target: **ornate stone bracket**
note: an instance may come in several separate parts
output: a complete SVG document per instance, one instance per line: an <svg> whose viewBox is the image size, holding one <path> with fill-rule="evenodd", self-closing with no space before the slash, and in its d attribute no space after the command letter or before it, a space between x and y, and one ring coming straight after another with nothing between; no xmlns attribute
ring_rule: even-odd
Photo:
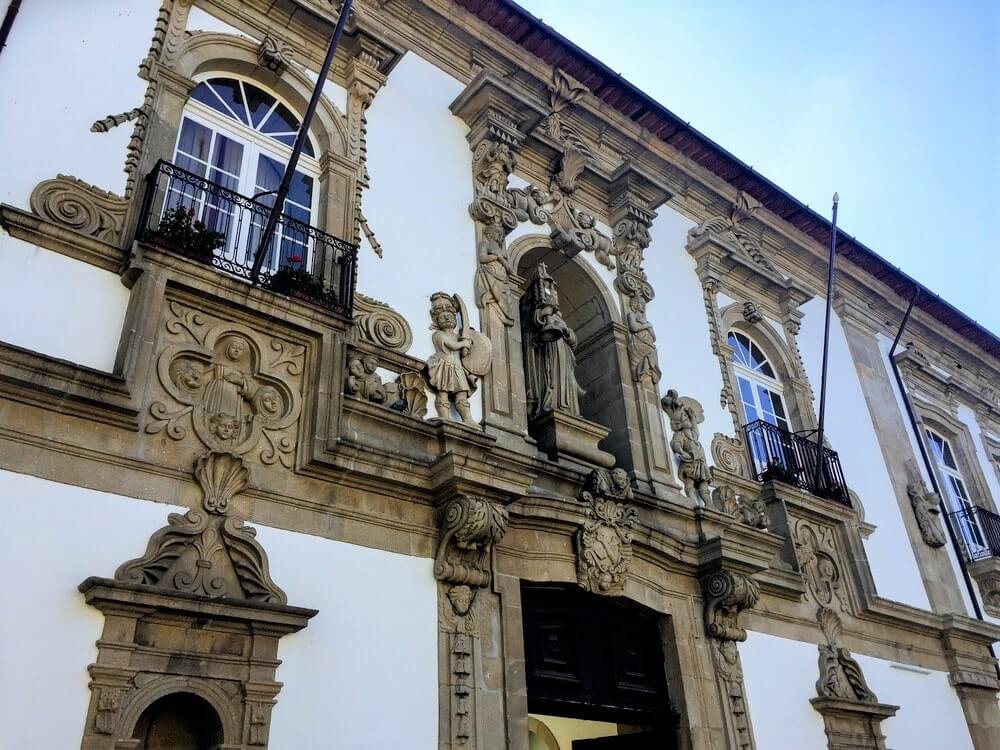
<svg viewBox="0 0 1000 750"><path fill-rule="evenodd" d="M294 53L291 47L284 41L266 33L258 48L258 60L261 66L280 76L294 62Z"/></svg>
<svg viewBox="0 0 1000 750"><path fill-rule="evenodd" d="M723 470L744 478L752 478L747 459L745 443L740 439L727 436L721 433L715 433L710 444L710 450L714 465Z"/></svg>
<svg viewBox="0 0 1000 750"><path fill-rule="evenodd" d="M634 498L625 469L616 468L611 471L599 467L590 473L580 497L581 501L587 504L586 521L575 533L574 542L577 558L577 576L579 585L589 592L607 595L619 595L623 592L632 552L632 532L635 524L636 510L627 504Z"/></svg>
<svg viewBox="0 0 1000 750"><path fill-rule="evenodd" d="M831 527L814 523L800 518L795 523L792 537L799 566L805 580L808 595L820 608L828 608L850 613L851 608Z"/></svg>

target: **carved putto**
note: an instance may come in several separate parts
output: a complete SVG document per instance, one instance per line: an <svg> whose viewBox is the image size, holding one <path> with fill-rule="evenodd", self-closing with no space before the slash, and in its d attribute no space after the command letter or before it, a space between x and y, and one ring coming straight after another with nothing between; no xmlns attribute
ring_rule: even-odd
<svg viewBox="0 0 1000 750"><path fill-rule="evenodd" d="M284 592L271 580L266 554L255 538L255 529L244 526L241 518L229 515L232 499L248 487L249 471L240 458L230 453L210 452L197 459L194 475L203 492L202 509L168 516L168 525L153 534L142 557L125 563L116 571L115 579L122 582L140 584L210 597L246 599L258 602L283 604L287 602Z"/></svg>
<svg viewBox="0 0 1000 750"><path fill-rule="evenodd" d="M700 404L693 398L679 396L676 390L670 389L661 400L662 407L669 417L672 434L670 446L678 461L678 475L684 484L686 494L696 505L704 506L710 496L710 487L711 475L703 448L700 443L697 425L704 421L704 413Z"/></svg>
<svg viewBox="0 0 1000 750"><path fill-rule="evenodd" d="M196 434L209 449L242 455L256 448L263 434L268 444L260 459L266 463L280 462L290 467L294 448L294 436L280 432L293 425L300 415L301 399L288 377L301 375L305 349L274 338L266 350L260 336L243 325L223 322L211 326L203 315L172 301L169 305L173 317L166 322L167 332L189 338L187 342L166 346L158 357L157 370L162 387L182 408L172 411L161 400L150 404L151 421L146 426L146 433L155 434L164 430L171 439L180 440L187 436L182 421L188 414Z"/></svg>
<svg viewBox="0 0 1000 750"><path fill-rule="evenodd" d="M558 292L554 281L543 262L536 267L520 306L524 348L527 401L529 416L535 418L549 412L558 411L576 416L580 415L579 397L584 392L577 382L575 371L576 365L575 349L577 342L576 334L566 323L560 312Z"/></svg>
<svg viewBox="0 0 1000 750"><path fill-rule="evenodd" d="M933 547L940 547L946 544L946 535L942 523L940 512L940 500L938 494L929 492L923 482L914 482L907 485L907 492L922 537L925 543Z"/></svg>
<svg viewBox="0 0 1000 750"><path fill-rule="evenodd" d="M381 377L377 371L379 364L377 357L369 355L362 357L353 357L348 362L345 388L346 392L360 398L378 403L391 403L396 400L392 397L394 390L393 384L383 383Z"/></svg>
<svg viewBox="0 0 1000 750"><path fill-rule="evenodd" d="M739 615L742 611L752 608L759 599L759 586L754 580L742 574L721 570L712 573L702 578L701 583L705 599L705 614L706 632L710 637L722 640L743 641L747 638L746 630L739 626Z"/></svg>
<svg viewBox="0 0 1000 750"><path fill-rule="evenodd" d="M606 595L616 595L622 593L631 556L632 531L635 520L635 509L627 504L633 497L628 475L623 468L610 470L599 468L590 473L580 499L588 505L586 522L577 531L574 538L577 557L578 584L588 591Z"/></svg>
<svg viewBox="0 0 1000 750"><path fill-rule="evenodd" d="M769 527L769 518L764 501L760 496L749 498L736 492L731 486L720 486L712 489L712 503L717 510L736 517L738 521L752 527L765 530Z"/></svg>
<svg viewBox="0 0 1000 750"><path fill-rule="evenodd" d="M646 316L646 300L640 295L635 295L629 299L629 311L626 317L626 321L629 332L628 349L633 377L638 382L648 382L654 385L658 383L661 377L661 373L658 364L658 358L655 333Z"/></svg>
<svg viewBox="0 0 1000 750"><path fill-rule="evenodd" d="M827 643L819 645L819 679L816 684L817 692L820 697L837 699L870 704L878 704L878 699L868 686L860 666L848 650L840 645L840 637L842 630L842 623L835 612L826 608L820 608L818 615L819 622Z"/></svg>
<svg viewBox="0 0 1000 750"><path fill-rule="evenodd" d="M429 387L435 392L435 406L439 419L451 419L451 402L465 424L474 424L468 398L476 385L477 379L489 371L492 353L489 339L471 328L463 301L459 296L438 292L431 296L432 341L436 352L428 358L427 365ZM459 312L462 312L461 331L457 329Z"/></svg>

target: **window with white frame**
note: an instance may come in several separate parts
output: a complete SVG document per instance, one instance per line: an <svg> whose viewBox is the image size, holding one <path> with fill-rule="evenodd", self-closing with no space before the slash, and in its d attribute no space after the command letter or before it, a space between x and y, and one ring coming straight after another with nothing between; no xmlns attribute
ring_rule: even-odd
<svg viewBox="0 0 1000 750"><path fill-rule="evenodd" d="M240 199L231 200L205 191L192 191L188 184L178 179L169 186L165 210L183 206L209 229L225 236L225 243L216 253L236 265L248 266L259 243L268 209L274 205L275 194L288 161L300 122L288 107L272 95L245 80L219 77L202 81L193 91L183 114L174 155L174 165L229 190L250 198L264 209L248 212L240 209ZM264 271L273 271L282 265L310 268L312 247L308 232L304 231L317 213L319 166L312 143L307 139L282 210L291 221L280 222L263 265Z"/></svg>
<svg viewBox="0 0 1000 750"><path fill-rule="evenodd" d="M743 414L746 423L762 420L787 431L790 429L782 394L783 388L772 365L759 347L753 340L743 333L731 331L727 340L733 351L732 360Z"/></svg>
<svg viewBox="0 0 1000 750"><path fill-rule="evenodd" d="M945 501L950 511L958 521L957 525L962 535L964 543L974 551L981 549L985 546L983 537L979 527L975 504L970 497L967 486L957 462L953 448L949 440L938 432L928 428L926 432L926 437L940 477Z"/></svg>

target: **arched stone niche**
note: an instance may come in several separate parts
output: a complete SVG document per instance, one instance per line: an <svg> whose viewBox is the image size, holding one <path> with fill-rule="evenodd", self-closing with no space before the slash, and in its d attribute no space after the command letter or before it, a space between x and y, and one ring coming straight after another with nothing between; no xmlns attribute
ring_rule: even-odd
<svg viewBox="0 0 1000 750"><path fill-rule="evenodd" d="M600 443L600 448L613 456L617 466L633 471L638 463L635 458L642 446L632 446L629 425L636 425L637 413L628 375L627 335L621 320L618 301L593 269L579 257L570 258L552 248L547 237L529 236L512 244L511 254L518 276L529 282L536 268L543 262L558 288L561 313L567 324L576 334L576 378L584 392L579 399L581 417L610 431Z"/></svg>

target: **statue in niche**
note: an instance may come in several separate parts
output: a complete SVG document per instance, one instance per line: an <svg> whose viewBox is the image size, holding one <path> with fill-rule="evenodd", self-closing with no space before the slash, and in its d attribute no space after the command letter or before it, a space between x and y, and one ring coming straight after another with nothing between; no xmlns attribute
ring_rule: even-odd
<svg viewBox="0 0 1000 750"><path fill-rule="evenodd" d="M503 247L504 233L500 225L490 225L483 227L482 236L477 248L478 265L475 273L474 290L481 309L494 309L505 326L510 326L514 324L512 313L514 296L511 286L510 277L515 273Z"/></svg>
<svg viewBox="0 0 1000 750"><path fill-rule="evenodd" d="M646 316L646 310L647 300L637 293L629 299L629 311L626 317L626 321L630 335L628 347L634 378L637 382L646 381L655 384L659 382L661 374L658 364L655 333Z"/></svg>
<svg viewBox="0 0 1000 750"><path fill-rule="evenodd" d="M670 389L661 400L661 406L669 416L672 435L670 446L679 463L678 475L684 484L686 495L698 505L705 505L710 495L710 483L711 477L704 450L700 443L697 425L704 421L704 415L700 403L689 397L679 397L676 390Z"/></svg>
<svg viewBox="0 0 1000 750"><path fill-rule="evenodd" d="M535 269L527 291L521 301L521 317L524 339L526 387L529 414L533 419L549 412L558 411L580 416L579 398L584 392L577 382L575 372L576 360L574 350L577 344L576 335L561 317L557 288L544 263L540 263Z"/></svg>
<svg viewBox="0 0 1000 750"><path fill-rule="evenodd" d="M440 419L451 419L451 402L465 424L474 424L468 399L470 394L475 388L477 380L488 372L491 364L492 348L489 339L472 329L468 321L468 314L460 296L437 292L431 296L432 341L435 351L427 360L428 383L435 394L435 408ZM462 316L461 332L457 329L459 311Z"/></svg>

